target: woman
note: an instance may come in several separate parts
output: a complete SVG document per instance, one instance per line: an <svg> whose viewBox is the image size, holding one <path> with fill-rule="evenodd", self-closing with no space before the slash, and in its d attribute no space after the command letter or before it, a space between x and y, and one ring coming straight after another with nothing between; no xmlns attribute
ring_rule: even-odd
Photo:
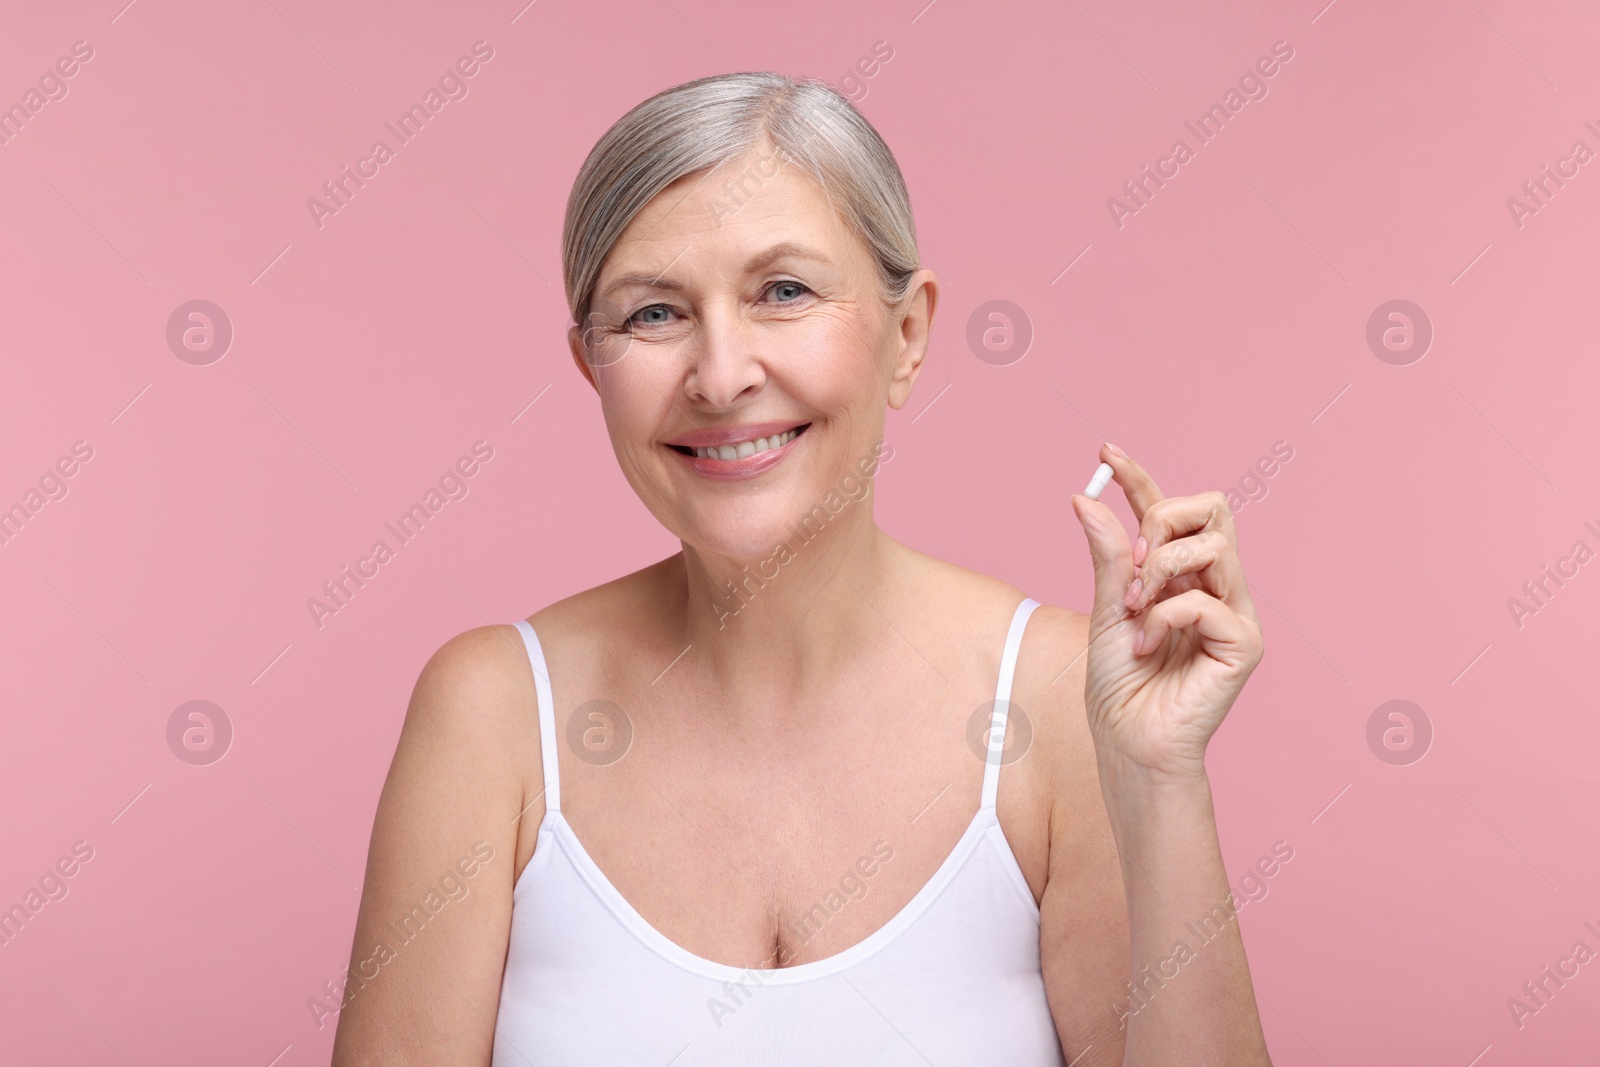
<svg viewBox="0 0 1600 1067"><path fill-rule="evenodd" d="M1092 615L1037 604L1007 583L922 555L874 525L869 480L893 452L883 440L886 408L906 405L926 357L939 285L919 260L907 191L888 147L844 98L822 83L747 72L690 81L635 106L595 146L574 184L562 241L574 363L597 392L620 469L653 516L682 541L680 554L540 610L525 624L476 628L445 643L420 674L377 814L334 1059L335 1064L981 1064L1268 1064L1217 836L1203 760L1205 746L1261 656L1261 636L1220 492L1166 499L1139 464L1108 443L1100 450L1141 524L1134 544L1105 504L1073 495L1096 573Z"/></svg>

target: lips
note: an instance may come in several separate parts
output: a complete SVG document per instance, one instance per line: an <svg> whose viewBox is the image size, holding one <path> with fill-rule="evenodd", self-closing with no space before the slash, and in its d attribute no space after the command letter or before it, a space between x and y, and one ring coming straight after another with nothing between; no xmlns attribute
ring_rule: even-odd
<svg viewBox="0 0 1600 1067"><path fill-rule="evenodd" d="M769 422L724 428L696 430L664 443L696 473L714 480L734 480L747 479L770 468L784 459L809 427L811 423Z"/></svg>
<svg viewBox="0 0 1600 1067"><path fill-rule="evenodd" d="M722 428L698 429L666 442L667 446L682 449L693 449L699 447L719 447L727 445L735 446L744 442L751 442L808 426L808 422L780 422L776 421Z"/></svg>

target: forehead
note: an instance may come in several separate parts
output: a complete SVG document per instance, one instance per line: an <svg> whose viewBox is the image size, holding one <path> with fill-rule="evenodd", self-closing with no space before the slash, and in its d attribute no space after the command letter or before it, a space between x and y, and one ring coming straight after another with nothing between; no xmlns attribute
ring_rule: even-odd
<svg viewBox="0 0 1600 1067"><path fill-rule="evenodd" d="M797 164L785 162L771 147L762 146L715 168L680 178L657 194L630 222L608 256L599 280L601 288L618 275L642 269L711 262L740 267L774 245L787 242L821 251L835 264L843 265L868 254L864 244L845 224L821 184Z"/></svg>

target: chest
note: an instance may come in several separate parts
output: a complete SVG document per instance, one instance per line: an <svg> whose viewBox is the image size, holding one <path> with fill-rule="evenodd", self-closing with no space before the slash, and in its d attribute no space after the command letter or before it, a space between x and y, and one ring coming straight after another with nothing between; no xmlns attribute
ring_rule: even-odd
<svg viewBox="0 0 1600 1067"><path fill-rule="evenodd" d="M864 878L868 893L853 900L844 886L836 899L822 898L804 931L779 944L765 962L754 945L731 938L704 947L688 945L684 932L648 926L582 863L573 871L576 843L565 820L553 820L546 853L515 909L496 1025L497 1041L506 1037L505 1062L522 1062L532 1049L543 1063L645 1062L692 1064L764 1062L927 1064L922 1048L958 1063L1062 1064L1043 981L1037 918L995 865L993 810L964 841L964 861L943 870L906 921L883 927L836 951L810 951L878 891L873 882L900 860L893 856Z"/></svg>
<svg viewBox="0 0 1600 1067"><path fill-rule="evenodd" d="M969 730L972 709L929 701L918 715L882 715L852 729L848 721L795 738L752 738L699 729L669 730L655 717L636 716L626 757L607 764L561 754L562 816L593 864L645 923L688 952L717 963L765 969L810 963L845 951L887 926L935 879L974 824L982 786L986 715L978 731ZM1030 885L1042 891L1049 821L1019 773L998 809L1002 830Z"/></svg>

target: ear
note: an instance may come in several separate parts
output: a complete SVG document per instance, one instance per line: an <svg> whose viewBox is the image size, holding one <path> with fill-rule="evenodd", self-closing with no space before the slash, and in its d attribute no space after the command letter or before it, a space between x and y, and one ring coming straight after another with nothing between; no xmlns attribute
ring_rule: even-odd
<svg viewBox="0 0 1600 1067"><path fill-rule="evenodd" d="M897 355L890 377L888 399L890 407L900 410L908 401L925 359L938 297L938 284L935 273L931 269L923 268L913 275L900 309L894 313Z"/></svg>
<svg viewBox="0 0 1600 1067"><path fill-rule="evenodd" d="M598 386L595 380L593 370L586 357L585 346L585 341L582 330L576 323L569 328L568 335L569 346L574 361L584 378L598 393Z"/></svg>

